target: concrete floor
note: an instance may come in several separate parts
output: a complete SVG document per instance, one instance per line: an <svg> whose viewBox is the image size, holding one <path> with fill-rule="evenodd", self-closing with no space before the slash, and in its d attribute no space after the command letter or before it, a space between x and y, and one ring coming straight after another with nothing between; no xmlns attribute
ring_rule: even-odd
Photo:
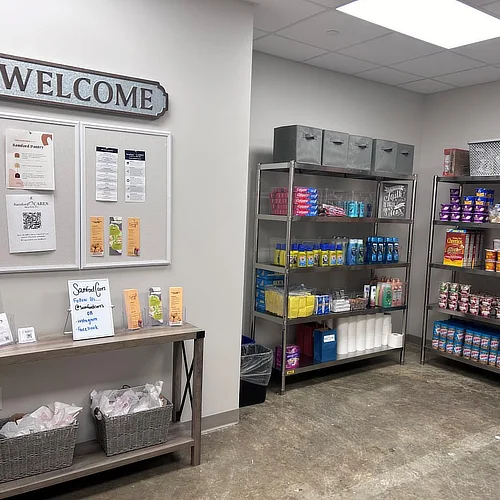
<svg viewBox="0 0 500 500"><path fill-rule="evenodd" d="M175 454L19 498L23 500L33 499L154 500L170 498L184 500L305 499L440 499L500 499L500 388L498 376L481 372L440 358L423 367L419 366L416 350L410 350L405 367L393 362L396 358L340 368L314 380L294 382L283 398L271 391L265 404L242 409L240 425L204 435L203 462L199 468L191 468L187 454Z"/></svg>

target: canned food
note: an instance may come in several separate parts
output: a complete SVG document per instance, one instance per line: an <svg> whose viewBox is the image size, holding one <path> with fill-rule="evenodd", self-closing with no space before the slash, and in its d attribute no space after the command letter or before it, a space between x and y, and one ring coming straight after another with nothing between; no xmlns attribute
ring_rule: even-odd
<svg viewBox="0 0 500 500"><path fill-rule="evenodd" d="M497 251L493 249L485 249L485 256L486 260L496 260L497 258Z"/></svg>
<svg viewBox="0 0 500 500"><path fill-rule="evenodd" d="M495 266L496 268L496 272L500 272L500 261L497 261Z"/></svg>
<svg viewBox="0 0 500 500"><path fill-rule="evenodd" d="M491 271L495 272L496 270L496 261L494 260L486 260L485 263L485 270L487 271Z"/></svg>

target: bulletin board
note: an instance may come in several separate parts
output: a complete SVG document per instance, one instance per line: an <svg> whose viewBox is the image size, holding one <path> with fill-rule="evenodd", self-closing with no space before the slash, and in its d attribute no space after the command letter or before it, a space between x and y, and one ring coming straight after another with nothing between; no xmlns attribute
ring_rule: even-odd
<svg viewBox="0 0 500 500"><path fill-rule="evenodd" d="M78 270L80 265L79 243L80 233L80 186L78 132L78 122L54 119L33 117L7 113L0 113L0 184L0 273L34 272L43 271ZM6 136L9 129L43 132L53 134L54 166L55 189L51 191L41 191L21 189L6 189ZM7 220L6 195L30 195L53 194L54 200L56 249L49 251L21 253L10 253Z"/></svg>
<svg viewBox="0 0 500 500"><path fill-rule="evenodd" d="M80 127L82 191L81 218L82 235L80 248L82 269L89 269L171 265L171 136L170 132L110 126L100 124L82 123ZM117 151L117 201L96 201L96 148L106 148L112 151ZM125 202L126 159L124 151L145 152L145 195L144 202ZM102 256L94 256L91 251L91 217L104 217L104 251ZM110 217L122 217L122 255L112 255L109 247L110 225ZM128 256L128 218L140 218L140 255Z"/></svg>

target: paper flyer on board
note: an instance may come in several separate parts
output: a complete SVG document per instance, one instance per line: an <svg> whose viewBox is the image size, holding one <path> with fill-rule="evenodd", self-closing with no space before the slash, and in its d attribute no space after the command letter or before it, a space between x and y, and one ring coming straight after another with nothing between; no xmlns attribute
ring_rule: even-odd
<svg viewBox="0 0 500 500"><path fill-rule="evenodd" d="M24 195L6 195L8 233L9 239L9 253L38 252L51 251L56 250L56 236L55 221L54 198L53 194L28 194Z"/></svg>
<svg viewBox="0 0 500 500"><path fill-rule="evenodd" d="M122 241L122 217L116 216L110 216L109 219L109 256L115 256L122 255L122 248L123 244Z"/></svg>
<svg viewBox="0 0 500 500"><path fill-rule="evenodd" d="M53 133L24 130L8 129L6 133L6 189L55 190L54 164Z"/></svg>
<svg viewBox="0 0 500 500"><path fill-rule="evenodd" d="M127 319L127 329L132 330L138 329L143 327L143 320L138 291L137 289L127 289L123 291L124 299L125 311Z"/></svg>
<svg viewBox="0 0 500 500"><path fill-rule="evenodd" d="M128 220L128 226L127 237L128 239L127 244L127 255L139 257L140 255L140 218L134 217L130 217Z"/></svg>
<svg viewBox="0 0 500 500"><path fill-rule="evenodd" d="M118 199L118 149L96 146L96 201L116 202Z"/></svg>
<svg viewBox="0 0 500 500"><path fill-rule="evenodd" d="M104 216L91 216L90 219L90 255L93 257L104 257Z"/></svg>
<svg viewBox="0 0 500 500"><path fill-rule="evenodd" d="M125 150L125 202L131 202L142 203L146 201L146 155L145 151Z"/></svg>

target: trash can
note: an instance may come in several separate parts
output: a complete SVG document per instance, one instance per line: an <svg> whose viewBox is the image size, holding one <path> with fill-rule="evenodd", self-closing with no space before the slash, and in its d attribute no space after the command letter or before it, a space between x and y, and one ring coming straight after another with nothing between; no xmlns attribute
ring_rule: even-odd
<svg viewBox="0 0 500 500"><path fill-rule="evenodd" d="M267 347L257 344L241 345L240 391L240 407L263 403L266 398L266 393L272 371L273 359L273 351Z"/></svg>

